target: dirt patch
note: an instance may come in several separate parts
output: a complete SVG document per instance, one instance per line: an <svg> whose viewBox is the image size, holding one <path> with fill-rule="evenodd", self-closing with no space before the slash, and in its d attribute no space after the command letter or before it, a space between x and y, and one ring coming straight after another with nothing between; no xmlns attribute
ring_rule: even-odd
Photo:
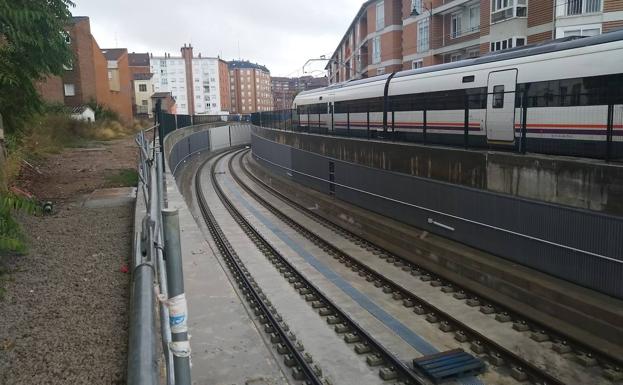
<svg viewBox="0 0 623 385"><path fill-rule="evenodd" d="M33 193L40 199L54 202L54 213L48 216L20 218L23 228L29 241L29 251L27 255L5 258L5 269L9 272L0 283L6 290L0 301L0 384L124 384L127 355L128 305L130 276L124 269L131 255L133 216L133 204L126 203L112 208L87 208L83 206L84 197L95 189L105 187L110 176L122 170L136 167L137 153L133 140L129 138L106 143L95 143L84 149L70 149L61 154L51 156L44 164L36 165L38 172L31 168L20 180L21 187Z"/></svg>
<svg viewBox="0 0 623 385"><path fill-rule="evenodd" d="M18 181L18 185L25 190L34 194L40 199L61 202L71 199L75 199L80 195L89 193L98 188L106 187L108 179L123 169L135 169L137 165L138 150L133 137L105 142L91 142L87 148L68 149L62 153L49 156L44 164L36 164L31 167L25 167Z"/></svg>

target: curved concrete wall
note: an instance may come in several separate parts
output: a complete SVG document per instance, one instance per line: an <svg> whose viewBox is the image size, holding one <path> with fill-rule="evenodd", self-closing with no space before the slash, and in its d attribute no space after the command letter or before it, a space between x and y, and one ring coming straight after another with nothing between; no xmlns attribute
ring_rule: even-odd
<svg viewBox="0 0 623 385"><path fill-rule="evenodd" d="M234 146L250 144L250 138L251 126L247 124L239 124L215 123L188 127L177 130L167 135L164 142L165 152L165 157L171 173L174 175L178 167L189 157L201 151L212 151Z"/></svg>
<svg viewBox="0 0 623 385"><path fill-rule="evenodd" d="M485 251L512 261L619 298L623 298L623 226L623 218L491 192L370 167L307 151L262 137L255 132L252 136L253 156L259 163L277 173L306 186L334 196L345 201L416 227ZM330 147L332 143L325 141L325 146Z"/></svg>

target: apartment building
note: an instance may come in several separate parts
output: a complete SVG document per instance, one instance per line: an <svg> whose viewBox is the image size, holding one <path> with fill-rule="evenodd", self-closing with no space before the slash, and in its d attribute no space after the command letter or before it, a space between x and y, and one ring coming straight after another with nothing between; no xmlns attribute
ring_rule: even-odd
<svg viewBox="0 0 623 385"><path fill-rule="evenodd" d="M327 65L330 84L352 79L368 77L403 69L417 68L480 56L487 53L570 36L588 36L605 32L623 27L623 0L447 0L446 0L372 0L364 3L339 44Z"/></svg>
<svg viewBox="0 0 623 385"><path fill-rule="evenodd" d="M127 98L130 93L129 73L126 50L101 50L97 42L91 33L89 17L73 17L66 27L66 43L71 47L74 57L72 63L66 67L62 76L49 78L38 84L38 90L43 99L49 102L61 103L69 107L79 107L91 102L95 102L116 112L123 121L127 123L131 122L132 116L131 110L132 106L131 97ZM116 75L116 80L112 81L108 66ZM110 61L105 55L109 51Z"/></svg>
<svg viewBox="0 0 623 385"><path fill-rule="evenodd" d="M270 71L264 66L254 63L247 61L239 60L228 62L230 82L231 108L231 113L242 114L248 114L260 111L268 111L273 110L273 98L271 90L271 82Z"/></svg>
<svg viewBox="0 0 623 385"><path fill-rule="evenodd" d="M192 46L185 44L181 49L181 56L176 57L169 54L162 56L150 56L150 71L153 75L152 81L154 86L154 91L159 93L170 92L175 101L178 114L200 115L205 114L210 115L227 114L229 110L229 73L227 69L227 63L219 58L194 56Z"/></svg>
<svg viewBox="0 0 623 385"><path fill-rule="evenodd" d="M271 77L271 87L273 98L273 105L275 110L290 109L294 99L299 92L318 88L325 87L328 85L328 81L327 77L320 77L305 76L301 77L290 78L286 77Z"/></svg>

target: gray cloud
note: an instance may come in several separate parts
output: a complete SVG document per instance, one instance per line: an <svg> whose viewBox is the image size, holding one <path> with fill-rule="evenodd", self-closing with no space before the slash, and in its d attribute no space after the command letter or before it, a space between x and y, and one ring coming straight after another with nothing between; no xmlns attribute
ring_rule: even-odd
<svg viewBox="0 0 623 385"><path fill-rule="evenodd" d="M196 52L200 52L205 56L220 56L227 60L240 57L266 65L273 75L299 75L306 60L310 58L332 53L364 0L315 0L305 1L271 0L261 1L239 0L181 0L174 2L163 0L76 0L76 7L73 11L73 15L90 16L93 35L102 47L126 47L129 51L179 54L179 48L185 43L192 43ZM323 65L316 63L308 68L314 70L322 69Z"/></svg>

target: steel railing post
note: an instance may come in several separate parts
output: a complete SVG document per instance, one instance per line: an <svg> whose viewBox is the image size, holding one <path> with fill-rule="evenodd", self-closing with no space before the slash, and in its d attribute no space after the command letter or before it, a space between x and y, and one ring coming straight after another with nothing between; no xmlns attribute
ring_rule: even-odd
<svg viewBox="0 0 623 385"><path fill-rule="evenodd" d="M182 259L179 222L179 215L177 210L172 210L166 209L162 211L167 275L167 283L169 294L169 321L171 329L172 341L170 346L173 356L175 380L175 385L191 385L190 360L190 343L188 339L187 320L187 307L184 289Z"/></svg>

